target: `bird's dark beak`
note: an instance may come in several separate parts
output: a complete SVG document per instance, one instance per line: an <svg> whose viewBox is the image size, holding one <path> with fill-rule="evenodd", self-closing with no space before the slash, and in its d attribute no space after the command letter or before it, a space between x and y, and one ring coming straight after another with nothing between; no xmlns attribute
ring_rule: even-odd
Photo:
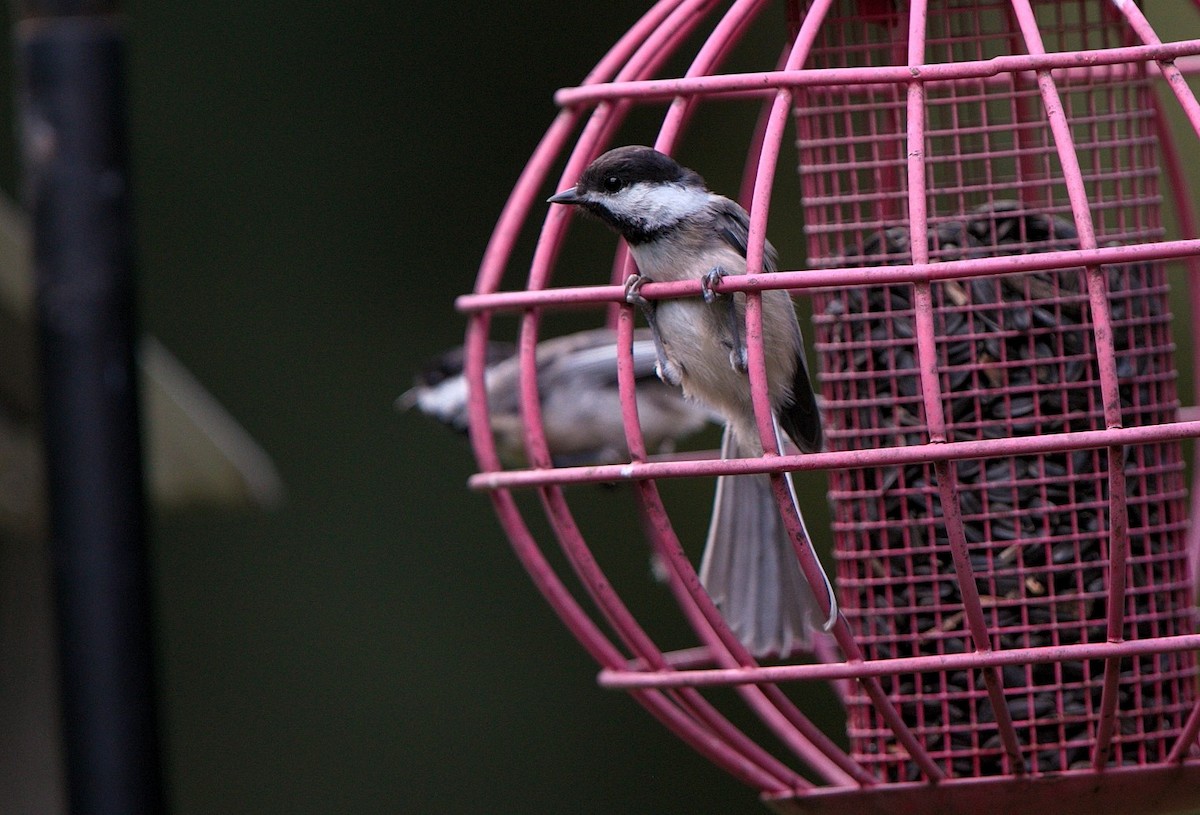
<svg viewBox="0 0 1200 815"><path fill-rule="evenodd" d="M583 199L577 192L577 188L571 187L556 194L547 199L547 203L569 205L577 205L582 203Z"/></svg>

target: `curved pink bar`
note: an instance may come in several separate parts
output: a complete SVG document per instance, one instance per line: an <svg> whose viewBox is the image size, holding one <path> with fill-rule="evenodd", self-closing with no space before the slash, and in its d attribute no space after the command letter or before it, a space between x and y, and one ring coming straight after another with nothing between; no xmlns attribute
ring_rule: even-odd
<svg viewBox="0 0 1200 815"><path fill-rule="evenodd" d="M708 458L672 461L650 461L625 465L603 465L537 470L499 470L479 473L469 479L468 486L477 490L527 488L550 484L614 483L644 479L711 477L719 475L902 466L915 463L979 459L1102 448L1115 445L1147 444L1200 437L1200 420L1144 426L1013 438L978 440L791 455L768 459L742 459L725 461Z"/></svg>
<svg viewBox="0 0 1200 815"><path fill-rule="evenodd" d="M936 263L792 271L781 271L768 275L725 278L721 291L809 290L851 286L873 286L901 283L930 282L1083 266L1110 265L1193 258L1200 254L1200 238L1095 248L1091 250L1068 250L1022 255L953 260ZM624 302L624 290L618 286L587 286L535 291L516 291L460 295L455 301L456 308L465 313L511 311L538 306L582 306ZM672 297L698 296L702 290L699 282L648 283L639 291L650 300Z"/></svg>
<svg viewBox="0 0 1200 815"><path fill-rule="evenodd" d="M1200 39L1163 44L1046 54L1011 55L985 60L927 64L916 66L883 66L866 68L814 69L796 69L788 71L770 71L679 79L658 79L561 89L554 100L565 108L611 100L658 100L680 96L707 95L811 86L866 85L877 83L888 85L903 85L915 78L927 83L980 78L1040 70L1162 61L1200 55Z"/></svg>

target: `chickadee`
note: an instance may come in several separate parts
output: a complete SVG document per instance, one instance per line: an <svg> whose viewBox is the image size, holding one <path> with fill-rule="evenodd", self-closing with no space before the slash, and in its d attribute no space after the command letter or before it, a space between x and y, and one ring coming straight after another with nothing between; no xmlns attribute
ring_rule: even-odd
<svg viewBox="0 0 1200 815"><path fill-rule="evenodd" d="M726 423L722 447L723 459L763 454L751 400L744 333L745 295L719 296L713 289L726 274L745 274L750 217L736 202L709 191L700 175L650 147L626 146L604 153L587 168L576 185L549 198L549 203L580 206L623 236L640 272L626 280L626 298L643 309L655 342L659 377L720 413ZM739 639L757 656L785 656L810 646L812 625L819 615L813 594L802 574L766 475L720 476L699 578ZM783 290L762 293L762 324L768 388L778 441L780 426L802 452L814 452L822 447L822 427L803 352L801 333L790 296ZM703 299L671 299L650 303L637 292L645 282L702 280ZM831 610L824 626L828 631L837 617L836 597L825 575ZM764 271L775 271L775 251L768 243L764 248Z"/></svg>
<svg viewBox="0 0 1200 815"><path fill-rule="evenodd" d="M543 424L549 450L556 467L628 462L629 458L619 401L616 334L610 329L596 329L549 339L538 344L535 354ZM647 449L664 453L672 449L675 441L698 431L714 419L713 415L655 377L656 352L647 331L635 331L632 351L639 418ZM509 465L520 465L524 458L524 434L519 405L519 363L514 344L492 342L487 347L485 382L489 403L489 416L500 456ZM397 399L396 406L403 410L413 407L460 432L467 432L467 386L463 373L463 350L460 346L436 357L415 379L415 385Z"/></svg>

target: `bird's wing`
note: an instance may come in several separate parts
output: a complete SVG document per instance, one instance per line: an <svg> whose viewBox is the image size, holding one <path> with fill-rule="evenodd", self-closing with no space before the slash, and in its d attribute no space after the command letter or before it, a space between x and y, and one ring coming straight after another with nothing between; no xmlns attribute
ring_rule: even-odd
<svg viewBox="0 0 1200 815"><path fill-rule="evenodd" d="M823 445L823 431L819 408L812 386L802 345L797 345L797 364L791 391L792 401L781 408L778 417L780 426L802 452L819 452Z"/></svg>
<svg viewBox="0 0 1200 815"><path fill-rule="evenodd" d="M554 355L553 359L542 358L542 372L544 376L555 373L597 381L607 380L616 383L616 333L608 329L597 329L572 336L582 338L586 334L588 342L579 341L568 351ZM657 360L654 344L647 329L635 330L632 351L635 379L643 379L656 376L655 368Z"/></svg>
<svg viewBox="0 0 1200 815"><path fill-rule="evenodd" d="M797 364L791 390L793 398L790 404L784 405L780 411L779 420L781 427L803 452L819 452L823 443L823 434L819 410L812 387L797 322L795 342ZM749 215L735 202L725 198L723 205L718 208L718 232L724 241L745 257L747 250L749 223ZM777 253L768 241L764 248L763 266L765 271L772 272L777 269Z"/></svg>
<svg viewBox="0 0 1200 815"><path fill-rule="evenodd" d="M737 202L723 198L715 209L717 221L717 231L721 238L744 258L748 251L749 227L749 215ZM764 246L763 263L764 271L771 272L776 271L778 262L777 251L767 240Z"/></svg>

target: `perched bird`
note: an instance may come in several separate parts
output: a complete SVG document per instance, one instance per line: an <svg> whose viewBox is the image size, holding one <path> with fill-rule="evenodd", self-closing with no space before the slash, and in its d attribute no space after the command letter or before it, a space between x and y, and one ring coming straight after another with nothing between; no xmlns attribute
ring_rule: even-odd
<svg viewBox="0 0 1200 815"><path fill-rule="evenodd" d="M616 334L611 329L596 329L543 340L536 348L537 377L544 431L555 466L577 466L626 462L629 458L619 400ZM664 384L654 375L656 360L654 345L645 329L635 332L632 351L639 418L647 450L669 453L677 440L697 432L715 418L707 409L685 399L677 388ZM487 348L485 381L489 402L489 416L500 456L509 465L520 465L524 459L524 434L519 405L519 362L514 344L491 342ZM398 409L415 408L460 432L467 432L467 385L463 375L464 355L460 346L435 357L415 378L414 386L396 400Z"/></svg>
<svg viewBox="0 0 1200 815"><path fill-rule="evenodd" d="M746 273L749 214L734 201L709 191L700 175L650 147L628 146L608 151L589 165L575 186L551 196L549 203L577 206L602 220L624 238L640 272L626 280L627 299L643 308L656 347L658 375L666 382L681 386L685 394L717 411L727 423L721 449L724 459L763 454L751 400L745 340L745 294L721 295L714 291L723 277ZM704 586L739 639L757 656L783 656L810 647L812 626L819 618L816 600L801 571L766 475L719 477L713 513L700 573ZM762 325L769 398L776 422L777 442L780 427L804 453L821 449L823 436L818 406L808 375L799 326L789 294L779 289L762 293ZM644 283L701 279L704 297L648 301L638 293ZM824 623L827 630L838 616L833 588L824 577L832 611ZM775 271L775 250L765 245L764 271Z"/></svg>

